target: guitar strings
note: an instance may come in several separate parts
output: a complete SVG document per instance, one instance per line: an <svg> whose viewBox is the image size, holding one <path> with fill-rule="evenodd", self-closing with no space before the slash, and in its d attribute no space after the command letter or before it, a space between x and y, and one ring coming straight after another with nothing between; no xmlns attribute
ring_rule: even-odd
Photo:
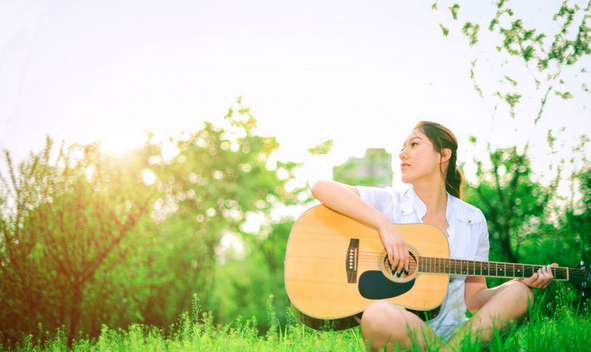
<svg viewBox="0 0 591 352"><path fill-rule="evenodd" d="M413 258L409 264L409 272L413 272L417 270L424 273L445 273L454 274L473 273L476 275L482 275L514 277L519 276L528 277L545 266L541 265L527 264L518 264L498 262L468 261L460 259L446 258L421 257L419 263ZM375 264L379 266L379 262L383 255L375 252L367 251L359 251L357 258L358 264ZM560 267L552 267L552 272L555 278L562 278L566 279L568 276L568 268ZM520 276L515 274L521 273Z"/></svg>

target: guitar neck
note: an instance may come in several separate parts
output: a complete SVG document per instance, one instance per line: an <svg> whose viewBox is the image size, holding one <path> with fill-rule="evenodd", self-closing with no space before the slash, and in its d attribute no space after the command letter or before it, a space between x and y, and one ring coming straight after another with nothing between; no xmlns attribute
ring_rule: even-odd
<svg viewBox="0 0 591 352"><path fill-rule="evenodd" d="M545 266L538 265L520 264L497 262L476 261L442 258L420 257L418 264L418 271L422 273L447 274L452 275L491 277L506 278L526 278L530 277L537 271ZM564 281L569 281L569 268L559 267L553 267L552 272L555 280Z"/></svg>

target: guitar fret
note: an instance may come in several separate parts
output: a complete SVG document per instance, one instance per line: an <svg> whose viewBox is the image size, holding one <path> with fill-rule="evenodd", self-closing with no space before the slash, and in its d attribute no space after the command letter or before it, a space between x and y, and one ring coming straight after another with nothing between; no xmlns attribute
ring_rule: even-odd
<svg viewBox="0 0 591 352"><path fill-rule="evenodd" d="M527 278L532 276L536 271L545 266L497 262L493 262L466 260L436 257L420 257L417 263L419 272L428 273L467 276L476 276L506 278ZM565 281L569 279L567 268L555 267L551 268L554 279Z"/></svg>

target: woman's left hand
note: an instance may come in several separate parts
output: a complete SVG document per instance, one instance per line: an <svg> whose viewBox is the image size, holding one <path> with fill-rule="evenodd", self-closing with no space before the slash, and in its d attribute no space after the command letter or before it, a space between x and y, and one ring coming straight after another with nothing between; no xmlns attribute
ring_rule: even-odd
<svg viewBox="0 0 591 352"><path fill-rule="evenodd" d="M553 278L551 267L558 267L557 262L552 264L541 268L536 272L529 278L525 279L517 279L522 282L526 285L532 288L541 289L545 289L552 282Z"/></svg>

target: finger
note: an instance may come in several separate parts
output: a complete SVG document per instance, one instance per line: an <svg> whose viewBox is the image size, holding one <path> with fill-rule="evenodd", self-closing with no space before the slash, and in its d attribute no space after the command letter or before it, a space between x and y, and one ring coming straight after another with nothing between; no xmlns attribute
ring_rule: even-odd
<svg viewBox="0 0 591 352"><path fill-rule="evenodd" d="M405 268L406 272L409 272L410 260L410 256L407 250L406 253Z"/></svg>
<svg viewBox="0 0 591 352"><path fill-rule="evenodd" d="M538 269L538 271L530 278L533 279L529 281L529 286L533 288L541 289L545 289L553 280L553 276L551 270L551 266L546 266Z"/></svg>
<svg viewBox="0 0 591 352"><path fill-rule="evenodd" d="M548 273L546 267L542 267L538 269L537 274L538 275L536 281L535 279L534 284L536 288L542 285L551 277Z"/></svg>
<svg viewBox="0 0 591 352"><path fill-rule="evenodd" d="M539 269L538 272L539 273L541 278L545 280L550 280L553 278L553 274L550 265L549 265Z"/></svg>
<svg viewBox="0 0 591 352"><path fill-rule="evenodd" d="M399 247L397 250L397 255L399 259L398 264L396 268L396 271L399 273L403 271L405 264L405 254Z"/></svg>
<svg viewBox="0 0 591 352"><path fill-rule="evenodd" d="M397 268L399 260L397 257L397 252L396 254L395 250L390 250L389 253L389 259L392 270L397 270Z"/></svg>
<svg viewBox="0 0 591 352"><path fill-rule="evenodd" d="M407 266L408 268L409 255L405 244L399 249L400 251L401 256L400 269L401 271L406 270Z"/></svg>
<svg viewBox="0 0 591 352"><path fill-rule="evenodd" d="M522 279L524 284L530 287L532 287L536 284L535 283L539 277L539 275L537 272L533 272L535 273L530 277L526 279Z"/></svg>

